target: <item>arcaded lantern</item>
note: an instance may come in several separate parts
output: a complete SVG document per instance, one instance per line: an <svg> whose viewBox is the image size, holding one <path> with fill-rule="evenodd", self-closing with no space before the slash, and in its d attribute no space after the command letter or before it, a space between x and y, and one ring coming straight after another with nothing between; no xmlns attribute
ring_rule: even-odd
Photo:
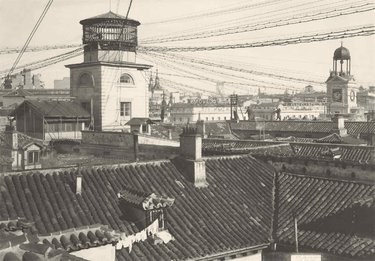
<svg viewBox="0 0 375 261"><path fill-rule="evenodd" d="M341 46L335 50L333 58L333 70L336 75L344 76L347 75L347 76L350 75L351 69L351 59L349 50L346 48L341 44ZM338 62L340 63L340 67L338 69Z"/></svg>
<svg viewBox="0 0 375 261"><path fill-rule="evenodd" d="M83 40L85 55L85 62L107 61L111 62L116 61L123 61L122 57L126 57L125 60L131 59L135 54L138 42L137 37L137 27L141 24L138 21L130 19L116 13L110 12L80 21L83 26ZM119 51L127 53L129 55L118 55Z"/></svg>

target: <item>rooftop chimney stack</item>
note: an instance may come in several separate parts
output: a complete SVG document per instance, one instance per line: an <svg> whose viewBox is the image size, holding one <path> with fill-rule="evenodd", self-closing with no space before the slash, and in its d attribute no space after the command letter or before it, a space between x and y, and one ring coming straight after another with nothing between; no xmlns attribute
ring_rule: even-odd
<svg viewBox="0 0 375 261"><path fill-rule="evenodd" d="M13 151L14 150L18 150L18 136L16 131L16 127L13 124L14 119L9 119L10 124L5 127L5 132L7 137L7 141L9 141L11 145Z"/></svg>
<svg viewBox="0 0 375 261"><path fill-rule="evenodd" d="M201 138L207 138L205 128L205 124L204 120L198 120L196 124L197 128L197 132L203 137Z"/></svg>
<svg viewBox="0 0 375 261"><path fill-rule="evenodd" d="M347 136L347 129L345 127L345 120L343 116L341 115L336 115L334 119L334 121L336 124L335 132L336 130L340 136L343 137Z"/></svg>
<svg viewBox="0 0 375 261"><path fill-rule="evenodd" d="M172 160L175 165L186 177L190 181L194 183L195 187L207 187L206 176L206 171L205 162L202 158L202 136L197 133L197 128L189 127L190 126L183 128L183 132L180 136L180 156Z"/></svg>
<svg viewBox="0 0 375 261"><path fill-rule="evenodd" d="M82 181L83 177L81 173L81 167L79 164L77 169L76 184L76 194L81 194L82 192Z"/></svg>

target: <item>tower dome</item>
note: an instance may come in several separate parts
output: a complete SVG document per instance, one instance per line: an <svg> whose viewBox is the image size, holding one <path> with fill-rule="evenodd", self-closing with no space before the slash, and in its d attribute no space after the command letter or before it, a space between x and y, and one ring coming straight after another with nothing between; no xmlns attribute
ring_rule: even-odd
<svg viewBox="0 0 375 261"><path fill-rule="evenodd" d="M110 12L80 21L83 27L83 44L94 46L98 46L101 50L118 50L135 52L137 45L137 28L140 24L138 21L131 19L125 17L114 13L110 11Z"/></svg>
<svg viewBox="0 0 375 261"><path fill-rule="evenodd" d="M334 51L334 60L349 60L350 58L350 53L348 49L342 46L338 48Z"/></svg>

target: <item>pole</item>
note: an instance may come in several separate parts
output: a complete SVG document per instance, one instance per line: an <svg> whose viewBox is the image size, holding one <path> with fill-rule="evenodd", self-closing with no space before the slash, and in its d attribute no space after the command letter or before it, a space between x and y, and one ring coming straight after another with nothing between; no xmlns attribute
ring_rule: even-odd
<svg viewBox="0 0 375 261"><path fill-rule="evenodd" d="M298 216L294 215L294 223L295 237L295 241L296 253L300 252L299 251L298 246L298 230L297 217Z"/></svg>

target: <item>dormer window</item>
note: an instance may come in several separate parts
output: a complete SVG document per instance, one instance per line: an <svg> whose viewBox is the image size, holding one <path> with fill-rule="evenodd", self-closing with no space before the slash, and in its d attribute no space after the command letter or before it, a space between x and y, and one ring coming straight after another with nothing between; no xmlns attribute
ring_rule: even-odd
<svg viewBox="0 0 375 261"><path fill-rule="evenodd" d="M127 189L122 191L118 194L120 207L123 213L125 218L129 221L133 221L140 229L147 227L153 223L158 219L159 230L164 230L166 226L166 209L174 204L174 199L168 197L160 196L154 193L147 193L141 192L131 189Z"/></svg>
<svg viewBox="0 0 375 261"><path fill-rule="evenodd" d="M119 81L121 84L134 85L134 81L132 77L133 76L128 75L130 74L125 73L121 75Z"/></svg>
<svg viewBox="0 0 375 261"><path fill-rule="evenodd" d="M81 73L79 80L79 84L80 86L84 86L93 87L94 85L94 81L93 76L88 73L83 73L82 75Z"/></svg>

